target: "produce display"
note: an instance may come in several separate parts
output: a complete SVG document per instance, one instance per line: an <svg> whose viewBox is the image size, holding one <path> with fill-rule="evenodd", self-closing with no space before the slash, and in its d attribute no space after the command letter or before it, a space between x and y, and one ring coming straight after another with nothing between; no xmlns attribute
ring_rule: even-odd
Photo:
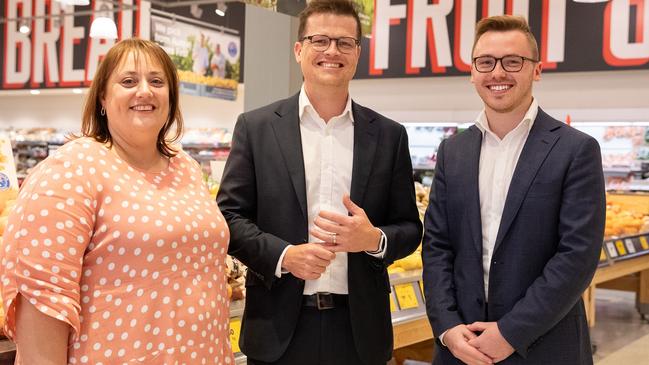
<svg viewBox="0 0 649 365"><path fill-rule="evenodd" d="M396 261L388 267L388 273L393 273L404 272L410 270L414 270L421 269L423 265L422 264L421 251L422 247L420 243L418 248L411 254L403 258ZM418 182L415 182L415 188L416 198L420 219L423 221L429 198L430 188L425 186Z"/></svg>
<svg viewBox="0 0 649 365"><path fill-rule="evenodd" d="M227 89L236 90L238 86L238 81L235 80L219 78L211 76L203 76L195 73L191 71L178 70L178 74L180 82L186 82L196 84L200 84Z"/></svg>
<svg viewBox="0 0 649 365"><path fill-rule="evenodd" d="M623 195L607 194L606 224L605 229L605 238L633 235L641 233L649 232L649 195Z"/></svg>
<svg viewBox="0 0 649 365"><path fill-rule="evenodd" d="M16 189L7 189L9 190L0 191L0 248L3 248L2 242L2 233L3 235L7 224L8 217L16 203L16 200L18 193ZM5 315L2 303L2 299L0 296L0 334L2 334L2 328L4 324Z"/></svg>

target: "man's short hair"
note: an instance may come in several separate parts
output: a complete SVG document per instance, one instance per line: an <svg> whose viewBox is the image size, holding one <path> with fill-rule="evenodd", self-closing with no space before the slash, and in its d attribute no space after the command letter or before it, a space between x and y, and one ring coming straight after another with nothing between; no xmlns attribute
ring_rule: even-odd
<svg viewBox="0 0 649 365"><path fill-rule="evenodd" d="M472 49L472 56L475 49L475 47L478 41L483 34L489 31L501 32L512 31L519 31L525 34L528 40L528 43L532 51L532 56L535 60L539 60L539 54L537 42L526 20L522 16L502 15L497 16L493 16L481 19L477 24L476 29L474 43Z"/></svg>
<svg viewBox="0 0 649 365"><path fill-rule="evenodd" d="M307 21L309 17L315 14L331 14L345 16L350 16L355 19L357 26L357 39L360 40L362 35L361 24L357 9L357 5L353 2L349 0L314 0L309 2L303 11L299 15L298 42L303 39Z"/></svg>

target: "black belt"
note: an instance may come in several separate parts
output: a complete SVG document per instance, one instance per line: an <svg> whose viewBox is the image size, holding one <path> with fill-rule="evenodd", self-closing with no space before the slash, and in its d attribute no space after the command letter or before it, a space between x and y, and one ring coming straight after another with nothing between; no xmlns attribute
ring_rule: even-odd
<svg viewBox="0 0 649 365"><path fill-rule="evenodd" d="M323 293L318 293L310 295L303 295L303 306L311 307L315 307L319 310L323 310L330 309L338 307L344 307L348 306L348 295L339 294Z"/></svg>

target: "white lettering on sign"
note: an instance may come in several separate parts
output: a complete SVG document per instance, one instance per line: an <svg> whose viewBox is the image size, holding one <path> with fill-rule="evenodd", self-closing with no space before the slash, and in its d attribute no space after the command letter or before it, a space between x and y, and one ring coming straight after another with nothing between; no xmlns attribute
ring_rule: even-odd
<svg viewBox="0 0 649 365"><path fill-rule="evenodd" d="M32 74L31 81L32 87L37 88L45 81L48 87L55 86L59 81L59 74L56 43L60 36L61 27L58 23L59 17L46 19L42 18L37 18L33 21L34 26L32 30L33 56L33 60L43 60L43 62L32 62ZM37 17L45 15L55 15L60 13L59 2L55 1L41 0L34 0L34 15Z"/></svg>
<svg viewBox="0 0 649 365"><path fill-rule="evenodd" d="M15 21L10 21L5 23L5 35L4 50L5 58L3 74L4 83L3 88L20 88L30 79L30 70L31 42L29 35L18 32L19 23ZM9 19L28 16L32 13L32 0L9 0L5 6L5 13Z"/></svg>
<svg viewBox="0 0 649 365"><path fill-rule="evenodd" d="M48 87L76 87L89 84L94 76L99 62L115 42L114 40L100 40L87 37L91 23L75 26L75 19L72 15L76 7L69 5L61 6L60 2L52 0L7 0L2 2L5 17L11 19L33 17L30 23L31 33L23 34L19 32L19 21L9 21L4 24L5 37L2 52L4 58L3 79L2 89L31 88ZM142 0L120 0L121 6L137 5L135 28L133 10L124 10L116 13L119 39L130 38L133 34L147 40L150 33L150 2ZM78 59L85 43L85 67L74 69L75 54ZM113 16L113 13L99 11L103 3L94 0L93 9L103 16ZM105 5L112 9L115 4L105 1Z"/></svg>
<svg viewBox="0 0 649 365"><path fill-rule="evenodd" d="M604 41L603 48L604 58L607 63L612 66L631 66L642 65L649 62L649 1L645 0L613 0L607 6L605 10L604 21ZM630 39L631 29L631 7L635 8L635 30L634 28L635 39Z"/></svg>
<svg viewBox="0 0 649 365"><path fill-rule="evenodd" d="M446 17L453 9L453 0L441 0L429 5L427 0L409 0L409 5L412 9L412 13L408 20L406 73L419 73L418 69L426 66L426 44L428 44L428 49L431 62L431 68L433 72L445 72L445 67L453 65Z"/></svg>
<svg viewBox="0 0 649 365"><path fill-rule="evenodd" d="M388 60L389 56L390 27L393 20L398 20L406 18L406 5L402 4L398 5L390 5L390 0L375 0L373 27L373 32L370 44L370 74L381 75L381 70L389 68Z"/></svg>
<svg viewBox="0 0 649 365"><path fill-rule="evenodd" d="M376 0L372 38L370 44L369 75L381 75L383 71L389 68L390 26L397 24L405 17L407 22L406 39L405 74L417 74L429 62L432 73L445 73L447 67L454 67L462 71L470 70L477 11L482 8L482 17L495 15L510 14L521 16L527 20L529 16L530 0L435 0L432 4L427 0L408 0L407 4L391 5L389 0ZM564 61L565 55L566 0L543 0L541 25L540 56L545 68L556 68L556 63ZM454 11L453 47L451 48L447 18Z"/></svg>

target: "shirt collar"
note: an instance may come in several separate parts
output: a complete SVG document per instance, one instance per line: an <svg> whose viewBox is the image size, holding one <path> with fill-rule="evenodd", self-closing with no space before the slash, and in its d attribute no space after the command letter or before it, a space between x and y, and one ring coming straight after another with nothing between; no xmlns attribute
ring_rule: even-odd
<svg viewBox="0 0 649 365"><path fill-rule="evenodd" d="M308 110L309 113L313 113L311 115L320 117L315 109L311 103L305 91L304 84L303 84L300 91L298 103L299 117L300 121L304 120L303 119L304 113ZM346 105L342 113L334 118L338 118L343 117L347 115L353 124L354 122L354 116L352 112L352 105L351 101L352 101L350 94L348 94Z"/></svg>
<svg viewBox="0 0 649 365"><path fill-rule="evenodd" d="M534 97L533 100L522 120L515 129L515 130L519 128L521 124L525 125L526 131L528 134L531 129L538 113L539 106L537 101ZM494 133L490 130L486 115L484 108L478 116L475 122L476 127L482 132L483 136L487 132Z"/></svg>

